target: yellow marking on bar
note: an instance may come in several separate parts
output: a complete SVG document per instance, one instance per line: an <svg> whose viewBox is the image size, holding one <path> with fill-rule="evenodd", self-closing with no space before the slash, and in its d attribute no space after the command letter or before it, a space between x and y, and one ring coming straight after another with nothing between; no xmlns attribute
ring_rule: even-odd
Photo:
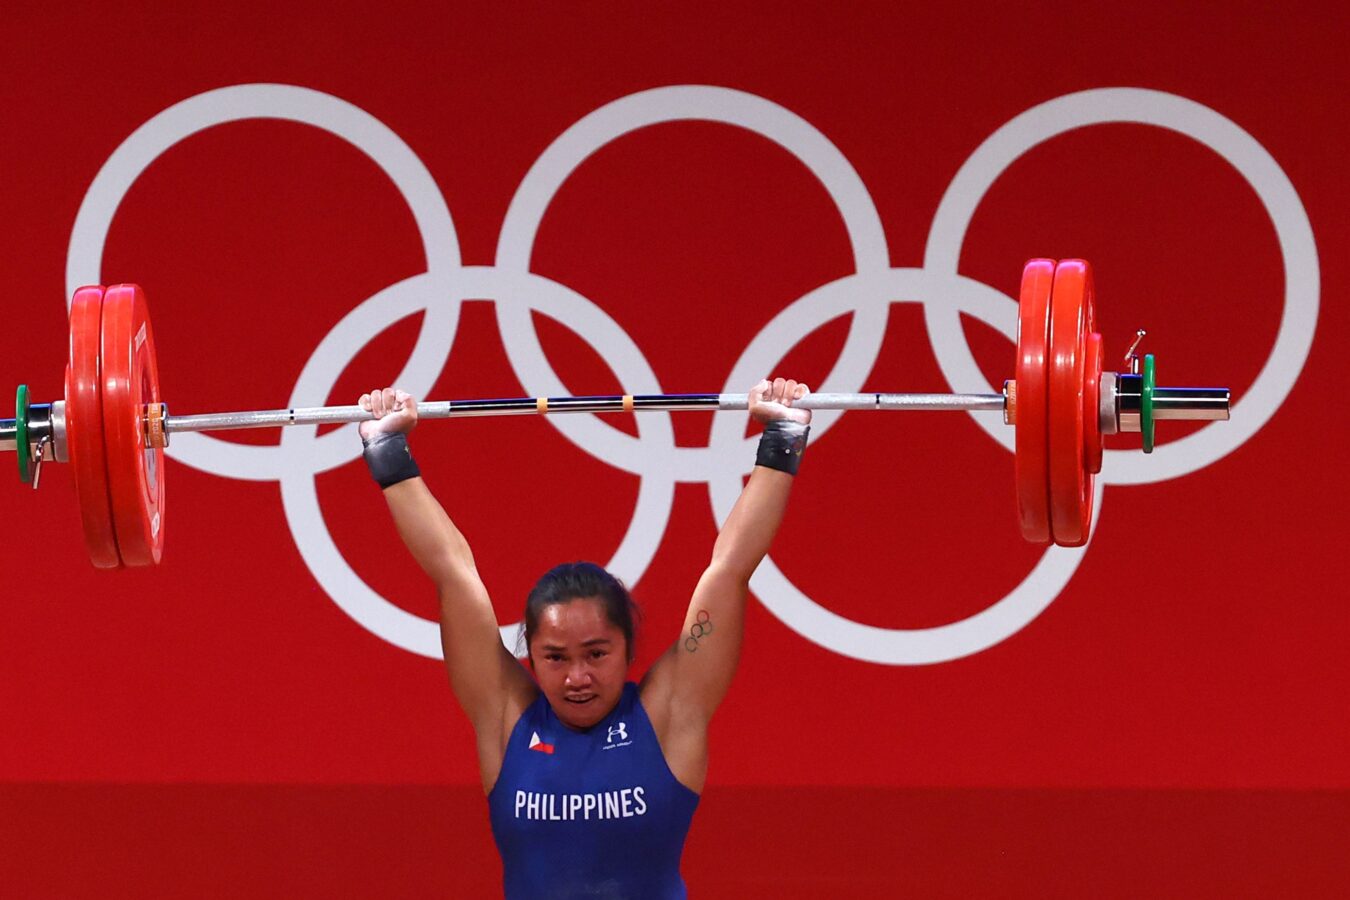
<svg viewBox="0 0 1350 900"><path fill-rule="evenodd" d="M536 408L538 413L545 414L548 412L548 398L544 397L538 397L536 400Z"/></svg>
<svg viewBox="0 0 1350 900"><path fill-rule="evenodd" d="M623 395L623 410L627 413L632 413L634 409L634 400L633 395Z"/></svg>

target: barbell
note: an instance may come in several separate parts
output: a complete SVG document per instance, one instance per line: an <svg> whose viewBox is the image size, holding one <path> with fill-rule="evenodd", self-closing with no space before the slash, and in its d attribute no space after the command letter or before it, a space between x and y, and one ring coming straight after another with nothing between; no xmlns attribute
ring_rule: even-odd
<svg viewBox="0 0 1350 900"><path fill-rule="evenodd" d="M1034 259L1026 263L1021 282L1014 375L997 394L872 393L813 393L794 405L810 409L861 410L1000 410L1015 430L1015 478L1020 530L1031 543L1082 546L1088 539L1092 516L1093 479L1102 466L1104 434L1140 432L1143 452L1152 452L1157 419L1226 420L1229 416L1229 389L1156 386L1154 356L1135 354L1138 338L1127 353L1128 373L1104 372L1102 338L1097 332L1092 269L1086 261ZM71 465L87 548L96 568L158 564L163 554L165 495L164 451L173 433L357 422L374 418L359 405L171 416L161 396L152 326L144 293L137 284L81 287L72 298L64 401L30 405L27 386L18 386L15 419L0 419L0 450L16 452L21 480L37 487L44 459ZM479 399L420 403L419 417L429 419L493 415L747 409L748 395L712 393Z"/></svg>

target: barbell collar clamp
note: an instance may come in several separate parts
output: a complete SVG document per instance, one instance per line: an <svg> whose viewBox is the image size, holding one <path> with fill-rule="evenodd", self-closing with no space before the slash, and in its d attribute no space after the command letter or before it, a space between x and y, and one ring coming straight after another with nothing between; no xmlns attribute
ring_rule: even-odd
<svg viewBox="0 0 1350 900"><path fill-rule="evenodd" d="M64 439L65 435L64 401L50 404L32 404L28 406L26 418L27 430L27 451L32 459L36 447L46 438L57 452L53 458L64 463L65 449ZM18 419L0 419L0 452L18 452Z"/></svg>
<svg viewBox="0 0 1350 900"><path fill-rule="evenodd" d="M52 458L59 463L68 463L68 452L66 418L66 404L63 400L50 403L51 440Z"/></svg>
<svg viewBox="0 0 1350 900"><path fill-rule="evenodd" d="M30 404L27 417L28 437L30 457L33 456L33 450L45 439L51 440L53 432L51 410L52 404Z"/></svg>
<svg viewBox="0 0 1350 900"><path fill-rule="evenodd" d="M1115 434L1119 432L1118 413L1119 403L1117 391L1119 377L1118 373L1105 371L1101 373L1099 382L1098 415L1098 428L1102 435Z"/></svg>

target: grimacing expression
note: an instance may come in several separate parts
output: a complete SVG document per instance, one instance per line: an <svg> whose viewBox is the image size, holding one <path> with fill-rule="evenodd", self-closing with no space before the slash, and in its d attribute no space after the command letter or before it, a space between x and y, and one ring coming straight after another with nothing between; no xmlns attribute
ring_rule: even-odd
<svg viewBox="0 0 1350 900"><path fill-rule="evenodd" d="M544 607L529 645L530 657L538 683L560 721L573 729L584 729L595 725L617 705L627 678L628 664L628 647L622 630L608 619L602 602L596 598L577 598Z"/></svg>

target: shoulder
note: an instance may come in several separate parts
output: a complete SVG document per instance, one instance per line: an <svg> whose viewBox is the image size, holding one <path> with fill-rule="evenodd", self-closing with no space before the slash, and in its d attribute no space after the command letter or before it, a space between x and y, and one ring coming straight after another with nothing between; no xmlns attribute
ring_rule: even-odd
<svg viewBox="0 0 1350 900"><path fill-rule="evenodd" d="M537 688L532 691L522 692L508 703L507 713L503 720L503 730L508 736L523 723L529 721L536 721L545 713L548 703L546 696Z"/></svg>
<svg viewBox="0 0 1350 900"><path fill-rule="evenodd" d="M634 696L640 700L640 706L653 732L667 767L676 780L695 793L701 793L706 777L708 749L708 722L706 717L695 714L673 702L669 691L662 689L661 680L647 678L640 686L634 686Z"/></svg>
<svg viewBox="0 0 1350 900"><path fill-rule="evenodd" d="M701 720L705 726L709 717L699 704L688 702L687 695L682 701L682 693L679 689L679 673L677 669L677 657L678 643L656 659L637 687L641 702L658 733L671 721L686 727L691 719Z"/></svg>
<svg viewBox="0 0 1350 900"><path fill-rule="evenodd" d="M508 703L500 723L500 730L495 737L486 739L489 747L495 746L503 758L520 734L530 729L539 727L546 714L547 700L542 692L537 691L531 696L519 696ZM480 752L483 741L480 737Z"/></svg>
<svg viewBox="0 0 1350 900"><path fill-rule="evenodd" d="M639 684L633 685L635 694L647 716L659 733L668 718L671 699L671 682L667 665L663 665L666 654L662 655L648 670Z"/></svg>
<svg viewBox="0 0 1350 900"><path fill-rule="evenodd" d="M674 689L668 668L655 664L639 684L630 685L634 699L640 706L664 746L669 736L706 735L707 719L698 709L688 704L681 704Z"/></svg>
<svg viewBox="0 0 1350 900"><path fill-rule="evenodd" d="M636 712L640 712L644 717L650 720L651 716L648 707L647 699L643 695L640 683L630 681L625 684L620 701L617 706L621 714L632 715Z"/></svg>

